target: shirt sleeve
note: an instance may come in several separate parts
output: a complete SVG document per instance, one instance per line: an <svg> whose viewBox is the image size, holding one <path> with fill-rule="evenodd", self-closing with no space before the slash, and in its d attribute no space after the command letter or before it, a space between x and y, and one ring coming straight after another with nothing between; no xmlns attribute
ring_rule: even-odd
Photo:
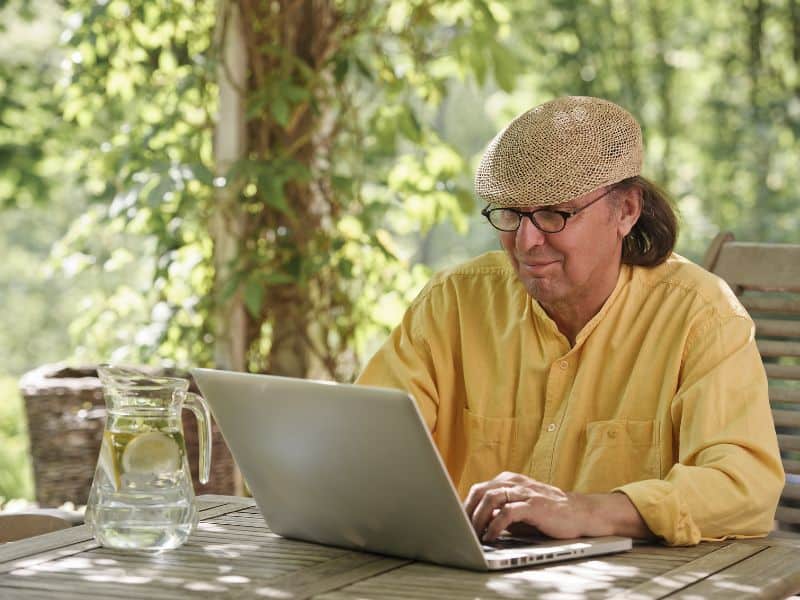
<svg viewBox="0 0 800 600"><path fill-rule="evenodd" d="M431 309L429 296L430 284L408 309L401 322L392 332L389 337L369 361L357 380L357 384L400 389L409 392L416 401L429 430L434 431L436 424L438 403L439 399L433 353L428 341L430 334L435 334L430 318ZM423 330L428 332L428 336L422 335Z"/></svg>
<svg viewBox="0 0 800 600"><path fill-rule="evenodd" d="M653 533L661 537L670 545L691 545L703 540L766 535L772 528L775 510L784 482L784 475L768 398L766 375L756 346L752 320L736 315L699 331L688 341L683 357L679 387L671 406L673 430L678 442L678 458L664 479L633 482L616 489L629 497Z"/></svg>

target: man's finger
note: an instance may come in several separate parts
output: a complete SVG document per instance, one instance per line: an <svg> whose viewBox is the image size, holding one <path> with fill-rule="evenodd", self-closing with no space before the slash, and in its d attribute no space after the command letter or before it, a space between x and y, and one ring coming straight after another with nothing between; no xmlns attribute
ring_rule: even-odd
<svg viewBox="0 0 800 600"><path fill-rule="evenodd" d="M476 507L474 513L470 515L474 529L480 536L494 516L495 510L502 508L507 502L507 492L505 487L496 487L485 491L482 498Z"/></svg>
<svg viewBox="0 0 800 600"><path fill-rule="evenodd" d="M498 538L500 534L514 523L524 522L535 527L535 523L532 522L533 514L532 508L525 502L510 502L499 509L489 523L482 538L483 542L491 542Z"/></svg>
<svg viewBox="0 0 800 600"><path fill-rule="evenodd" d="M464 510L470 518L475 510L475 509L482 498L488 485L492 482L482 482L484 483L475 484L471 486L464 504Z"/></svg>

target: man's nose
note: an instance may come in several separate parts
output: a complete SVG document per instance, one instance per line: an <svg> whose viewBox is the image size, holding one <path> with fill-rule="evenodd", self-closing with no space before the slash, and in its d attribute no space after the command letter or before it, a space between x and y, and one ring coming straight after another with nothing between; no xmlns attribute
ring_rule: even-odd
<svg viewBox="0 0 800 600"><path fill-rule="evenodd" d="M522 251L526 251L530 248L544 244L545 234L534 225L529 217L523 217L516 233L515 241L517 250Z"/></svg>

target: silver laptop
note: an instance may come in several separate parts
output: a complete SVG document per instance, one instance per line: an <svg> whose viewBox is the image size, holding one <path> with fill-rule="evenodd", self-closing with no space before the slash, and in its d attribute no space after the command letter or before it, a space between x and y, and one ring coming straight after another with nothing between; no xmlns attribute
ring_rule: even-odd
<svg viewBox="0 0 800 600"><path fill-rule="evenodd" d="M503 540L495 547L482 546L474 531L413 399L404 391L271 376L202 369L191 370L271 531L284 537L476 570L502 569L627 550L633 545L630 538L611 537L568 540L542 539L523 547L515 541Z"/></svg>

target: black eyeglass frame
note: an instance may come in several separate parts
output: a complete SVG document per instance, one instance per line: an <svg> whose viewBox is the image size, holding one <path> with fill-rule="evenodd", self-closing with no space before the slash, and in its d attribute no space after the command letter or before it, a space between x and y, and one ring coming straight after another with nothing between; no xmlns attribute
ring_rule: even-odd
<svg viewBox="0 0 800 600"><path fill-rule="evenodd" d="M585 205L571 211L555 210L551 208L544 207L533 211L523 211L508 207L497 207L493 208L489 205L482 209L481 213L495 229L505 232L516 232L521 225L523 217L528 217L536 228L545 233L557 233L564 230L569 219L604 198L615 189L610 187L607 191ZM518 224L512 229L503 229L494 224L491 219L491 213L500 210L509 211L516 214L518 218ZM544 229L536 220L535 214L545 211L556 214L562 218L562 224L559 229L551 230Z"/></svg>

